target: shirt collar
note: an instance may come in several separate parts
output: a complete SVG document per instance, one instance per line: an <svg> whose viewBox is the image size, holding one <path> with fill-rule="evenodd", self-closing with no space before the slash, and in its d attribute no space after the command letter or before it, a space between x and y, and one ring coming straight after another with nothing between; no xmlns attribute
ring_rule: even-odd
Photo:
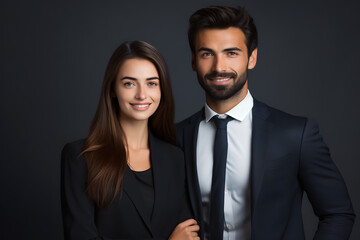
<svg viewBox="0 0 360 240"><path fill-rule="evenodd" d="M219 114L214 111L205 103L205 118L206 122L210 121L212 117L216 116L214 115L219 115L220 118L226 118L226 116L230 116L235 119L241 121L243 121L252 109L253 107L253 98L249 90L248 91L245 98L239 103L227 112L224 114Z"/></svg>

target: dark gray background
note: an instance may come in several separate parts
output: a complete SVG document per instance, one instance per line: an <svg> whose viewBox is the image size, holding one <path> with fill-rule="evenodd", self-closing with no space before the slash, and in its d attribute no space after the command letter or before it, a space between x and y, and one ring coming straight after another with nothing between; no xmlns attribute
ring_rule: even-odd
<svg viewBox="0 0 360 240"><path fill-rule="evenodd" d="M1 239L62 239L60 207L60 152L65 143L85 136L97 105L102 79L107 62L114 49L125 40L145 40L157 47L166 58L171 74L176 104L176 121L180 120L202 107L204 98L190 64L190 53L186 34L188 17L198 8L210 5L245 5L256 21L260 37L258 64L249 76L250 90L254 97L284 111L314 118L319 122L322 135L329 146L334 160L345 178L356 213L360 215L359 167L360 153L360 111L359 78L360 6L358 0L302 1L270 1L266 0L242 1L219 0L163 1L23 1L0 1L0 87L1 121L0 128L1 140L0 195ZM316 228L316 220L306 199L304 205L304 222L307 236L309 240ZM360 224L357 220L351 239L360 239Z"/></svg>

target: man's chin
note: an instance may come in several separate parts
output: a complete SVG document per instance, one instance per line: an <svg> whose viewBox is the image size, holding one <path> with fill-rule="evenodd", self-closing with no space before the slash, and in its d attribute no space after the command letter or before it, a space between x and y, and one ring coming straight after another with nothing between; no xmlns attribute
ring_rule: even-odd
<svg viewBox="0 0 360 240"><path fill-rule="evenodd" d="M227 92L224 88L224 90L220 90L216 89L218 90L206 91L207 95L216 100L225 100L231 97L232 97L233 94L228 91Z"/></svg>
<svg viewBox="0 0 360 240"><path fill-rule="evenodd" d="M213 92L217 92L219 94L224 94L225 92L225 95L228 91L229 87L228 85L212 85L211 89Z"/></svg>
<svg viewBox="0 0 360 240"><path fill-rule="evenodd" d="M236 86L223 85L215 86L210 86L208 85L204 87L203 85L203 88L208 96L215 100L224 100L229 99L238 94L241 92L244 86L244 84L240 84L242 85L236 87Z"/></svg>

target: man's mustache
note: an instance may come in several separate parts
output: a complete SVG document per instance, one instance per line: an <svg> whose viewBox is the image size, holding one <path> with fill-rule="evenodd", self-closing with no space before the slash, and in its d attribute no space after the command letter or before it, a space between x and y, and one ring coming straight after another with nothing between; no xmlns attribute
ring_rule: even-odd
<svg viewBox="0 0 360 240"><path fill-rule="evenodd" d="M236 73L232 72L222 72L220 73L215 71L210 73L209 73L205 75L206 80L207 79L211 79L219 77L224 78L233 78L235 79L237 75Z"/></svg>

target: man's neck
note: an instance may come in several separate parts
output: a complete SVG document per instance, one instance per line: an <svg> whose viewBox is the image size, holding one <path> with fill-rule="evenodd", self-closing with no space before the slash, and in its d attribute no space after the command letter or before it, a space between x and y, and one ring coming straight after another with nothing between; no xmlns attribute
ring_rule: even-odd
<svg viewBox="0 0 360 240"><path fill-rule="evenodd" d="M229 111L230 110L242 101L246 96L248 92L248 90L246 86L244 86L239 92L230 98L222 100L212 98L206 94L206 102L209 107L215 112L219 114L223 114Z"/></svg>

